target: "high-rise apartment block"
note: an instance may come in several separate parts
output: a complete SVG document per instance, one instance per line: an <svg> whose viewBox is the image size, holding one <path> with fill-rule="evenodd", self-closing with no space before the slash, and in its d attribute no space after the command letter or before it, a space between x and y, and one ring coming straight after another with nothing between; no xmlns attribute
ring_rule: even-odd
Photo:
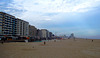
<svg viewBox="0 0 100 58"><path fill-rule="evenodd" d="M29 35L29 23L23 20L17 18L17 35L21 37L28 37Z"/></svg>
<svg viewBox="0 0 100 58"><path fill-rule="evenodd" d="M29 37L33 39L50 39L48 38L52 37L52 33L47 30L48 29L43 29L39 30L39 28L37 31L37 28L35 26L29 25L29 22L22 20L18 18L16 18L16 17L6 13L2 12L0 12L0 38L4 38L2 37L6 38L10 37L11 38L15 38L13 39L18 38L18 39L22 38L20 39L28 37L27 38Z"/></svg>
<svg viewBox="0 0 100 58"><path fill-rule="evenodd" d="M4 36L9 37L14 37L12 36L18 37L16 36L22 37L24 37L27 36L25 37L29 36L29 23L23 20L16 18L13 16L9 14L2 12L0 12L0 37L6 37Z"/></svg>
<svg viewBox="0 0 100 58"><path fill-rule="evenodd" d="M16 31L17 33L16 29L17 25L16 26L17 20L14 16L13 16L6 13L0 12L0 35L5 36L16 36Z"/></svg>

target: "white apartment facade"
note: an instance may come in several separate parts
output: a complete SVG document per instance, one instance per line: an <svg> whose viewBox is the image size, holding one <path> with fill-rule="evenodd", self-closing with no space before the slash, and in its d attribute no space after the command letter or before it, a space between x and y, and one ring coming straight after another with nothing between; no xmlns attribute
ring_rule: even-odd
<svg viewBox="0 0 100 58"><path fill-rule="evenodd" d="M29 35L29 23L23 20L17 18L17 35L21 37L28 37Z"/></svg>

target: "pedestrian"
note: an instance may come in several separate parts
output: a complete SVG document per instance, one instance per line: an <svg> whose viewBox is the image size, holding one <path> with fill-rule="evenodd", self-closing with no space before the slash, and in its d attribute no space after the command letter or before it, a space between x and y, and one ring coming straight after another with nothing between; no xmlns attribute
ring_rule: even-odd
<svg viewBox="0 0 100 58"><path fill-rule="evenodd" d="M92 41L93 43L93 40Z"/></svg>
<svg viewBox="0 0 100 58"><path fill-rule="evenodd" d="M3 44L3 40L1 43Z"/></svg>
<svg viewBox="0 0 100 58"><path fill-rule="evenodd" d="M44 46L46 44L45 40L44 42Z"/></svg>
<svg viewBox="0 0 100 58"><path fill-rule="evenodd" d="M56 40L53 41L56 42Z"/></svg>

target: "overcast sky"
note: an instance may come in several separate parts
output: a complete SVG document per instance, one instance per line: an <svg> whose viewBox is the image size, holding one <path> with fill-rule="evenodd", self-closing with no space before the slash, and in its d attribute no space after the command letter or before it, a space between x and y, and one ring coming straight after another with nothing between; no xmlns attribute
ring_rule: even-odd
<svg viewBox="0 0 100 58"><path fill-rule="evenodd" d="M48 29L50 31L57 34L58 35L71 35L69 34L74 33L76 37L93 38L100 39L100 0L0 0L0 11L8 13L15 16L16 17L29 22L32 25L36 26L38 28Z"/></svg>

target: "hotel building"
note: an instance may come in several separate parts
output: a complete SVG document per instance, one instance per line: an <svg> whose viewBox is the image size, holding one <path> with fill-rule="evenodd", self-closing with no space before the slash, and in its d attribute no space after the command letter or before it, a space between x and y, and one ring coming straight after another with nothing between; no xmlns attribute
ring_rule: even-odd
<svg viewBox="0 0 100 58"><path fill-rule="evenodd" d="M0 36L16 36L16 26L17 28L16 22L17 24L17 19L13 16L3 12L0 12Z"/></svg>
<svg viewBox="0 0 100 58"><path fill-rule="evenodd" d="M31 39L33 39L37 37L37 28L35 26L29 25L29 35Z"/></svg>
<svg viewBox="0 0 100 58"><path fill-rule="evenodd" d="M17 35L20 37L28 37L29 35L29 23L23 20L17 18L17 25L16 23L17 27Z"/></svg>
<svg viewBox="0 0 100 58"><path fill-rule="evenodd" d="M14 18L16 17L9 14L2 12L0 12L0 37L19 37L17 36L22 37L28 37L29 35L29 23L23 20L16 18Z"/></svg>

